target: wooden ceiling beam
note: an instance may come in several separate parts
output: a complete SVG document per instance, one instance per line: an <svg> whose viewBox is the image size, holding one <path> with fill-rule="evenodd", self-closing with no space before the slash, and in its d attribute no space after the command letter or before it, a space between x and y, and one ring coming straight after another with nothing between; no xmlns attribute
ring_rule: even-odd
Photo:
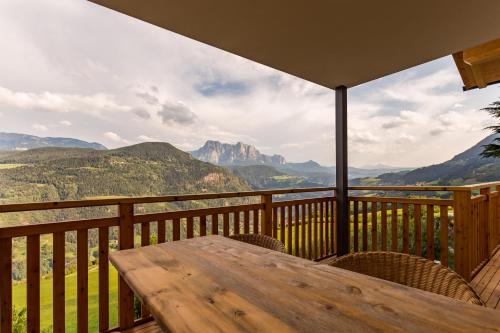
<svg viewBox="0 0 500 333"><path fill-rule="evenodd" d="M489 42L463 51L463 58L464 62L472 66L477 65L495 60L500 58L500 38Z"/></svg>

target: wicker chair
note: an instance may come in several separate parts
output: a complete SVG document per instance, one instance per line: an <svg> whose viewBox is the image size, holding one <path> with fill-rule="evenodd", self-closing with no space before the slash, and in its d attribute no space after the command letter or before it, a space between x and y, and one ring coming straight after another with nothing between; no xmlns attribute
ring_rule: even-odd
<svg viewBox="0 0 500 333"><path fill-rule="evenodd" d="M390 252L362 252L343 256L329 262L329 265L371 276L442 295L466 302L479 305L484 305L480 298L464 279L456 273L449 269L424 258L405 254Z"/></svg>
<svg viewBox="0 0 500 333"><path fill-rule="evenodd" d="M229 236L229 238L247 243L258 246L266 248L272 250L284 253L285 249L283 243L278 240L271 237L265 235L255 234L239 234L235 235Z"/></svg>

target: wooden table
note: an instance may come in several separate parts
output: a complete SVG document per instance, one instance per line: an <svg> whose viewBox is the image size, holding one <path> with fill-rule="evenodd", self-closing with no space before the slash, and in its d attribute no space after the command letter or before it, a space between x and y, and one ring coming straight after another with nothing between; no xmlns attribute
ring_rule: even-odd
<svg viewBox="0 0 500 333"><path fill-rule="evenodd" d="M110 260L143 303L147 306L158 323L165 331L180 332L380 332L500 332L500 317L496 311L374 278L261 248L218 236L208 236L158 245L116 252L110 255Z"/></svg>

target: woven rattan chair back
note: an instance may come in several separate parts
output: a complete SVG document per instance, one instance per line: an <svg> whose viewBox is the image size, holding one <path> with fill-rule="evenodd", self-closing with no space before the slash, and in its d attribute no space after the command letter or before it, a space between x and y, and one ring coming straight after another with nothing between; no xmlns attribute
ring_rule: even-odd
<svg viewBox="0 0 500 333"><path fill-rule="evenodd" d="M247 243L280 252L285 252L285 249L283 243L271 237L265 235L257 234L238 234L236 235L229 236L229 238Z"/></svg>
<svg viewBox="0 0 500 333"><path fill-rule="evenodd" d="M406 254L390 252L361 252L343 256L329 262L329 265L371 276L442 295L466 302L479 305L483 305L481 299L462 277L453 271L434 262L421 257Z"/></svg>

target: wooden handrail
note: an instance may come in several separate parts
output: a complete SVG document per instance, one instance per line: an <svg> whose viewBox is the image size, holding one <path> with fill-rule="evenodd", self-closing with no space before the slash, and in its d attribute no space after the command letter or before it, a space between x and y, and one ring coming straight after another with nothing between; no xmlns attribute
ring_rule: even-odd
<svg viewBox="0 0 500 333"><path fill-rule="evenodd" d="M249 197L267 195L280 195L301 193L334 191L336 187L319 187L316 188L282 189L272 190L237 192L212 193L200 194L171 195L152 197L141 197L119 198L106 199L62 201L52 202L33 203L11 204L0 205L0 213L45 210L91 207L108 206L124 204L142 204L202 200Z"/></svg>

